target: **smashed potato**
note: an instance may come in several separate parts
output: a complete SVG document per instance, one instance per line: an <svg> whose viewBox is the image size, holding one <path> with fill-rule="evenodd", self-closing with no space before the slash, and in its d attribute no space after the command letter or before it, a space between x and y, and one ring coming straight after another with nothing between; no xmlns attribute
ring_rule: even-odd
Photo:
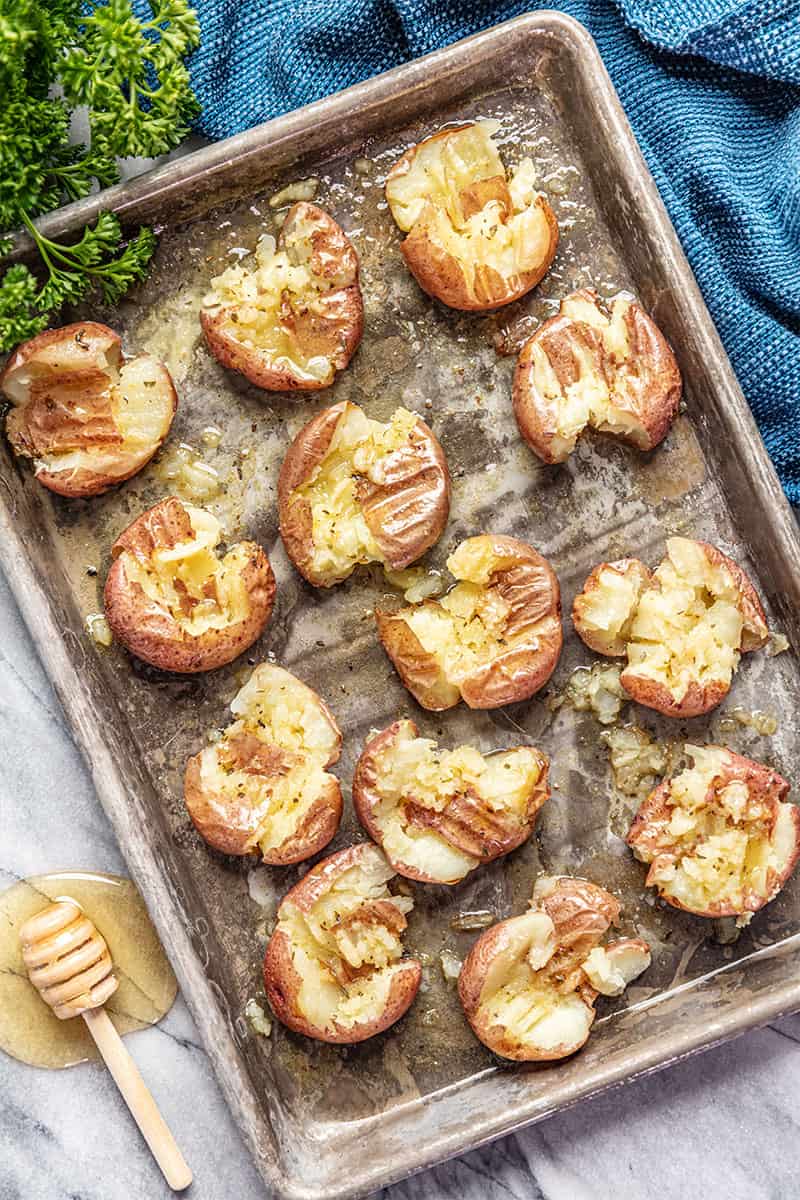
<svg viewBox="0 0 800 1200"><path fill-rule="evenodd" d="M448 569L458 582L444 597L390 612L376 612L380 639L406 687L423 708L437 711L452 707L462 699L472 708L493 708L529 698L547 682L557 662L562 644L559 584L548 562L532 547L510 536L481 535L465 540L447 560Z"/></svg>
<svg viewBox="0 0 800 1200"><path fill-rule="evenodd" d="M639 807L627 839L637 858L650 865L645 883L656 888L661 898L673 906L707 917L738 916L741 925L778 894L800 858L800 808L785 801L790 785L774 770L719 746L685 746L692 765L654 789Z"/></svg>
<svg viewBox="0 0 800 1200"><path fill-rule="evenodd" d="M147 355L124 359L120 337L105 325L87 321L44 332L24 343L11 355L0 377L0 389L12 405L6 420L7 435L15 454L32 459L37 480L52 491L68 497L85 497L99 494L136 474L149 462L167 436L178 404L172 378L164 365Z"/></svg>
<svg viewBox="0 0 800 1200"><path fill-rule="evenodd" d="M269 235L262 235L257 245L253 270L237 264L213 279L199 319L210 350L222 365L239 372L258 388L274 391L314 390L330 386L337 372L346 367L359 344L363 329L363 310L357 254L345 234L331 216L313 204L302 202L293 205L287 214L277 242Z"/></svg>
<svg viewBox="0 0 800 1200"><path fill-rule="evenodd" d="M464 310L496 309L524 295L541 280L553 260L558 242L558 224L545 196L536 190L534 165L530 158L524 158L509 177L492 138L499 124L486 120L440 131L407 150L387 175L386 198L396 224L407 235L401 247L405 260L423 290L453 308Z"/></svg>
<svg viewBox="0 0 800 1200"><path fill-rule="evenodd" d="M252 542L236 543L221 559L214 550L222 538L222 526L211 513L170 496L139 516L120 536L111 549L113 561L104 589L105 614L114 636L137 657L163 670L190 673L213 669L233 660L259 637L271 614L276 581L263 548Z"/></svg>
<svg viewBox="0 0 800 1200"><path fill-rule="evenodd" d="M447 522L450 500L450 476L441 446L423 419L400 407L386 424L368 418L359 407L346 401L322 411L299 432L288 451L279 475L278 500L281 536L290 559L310 583L325 588L345 580L360 563L379 562L394 570L405 569L437 541Z"/></svg>
<svg viewBox="0 0 800 1200"><path fill-rule="evenodd" d="M641 450L650 451L665 437L678 411L681 394L681 376L671 348L649 315L631 298L617 297L606 314L595 291L585 288L563 299L557 315L544 322L523 347L516 367L513 389L513 406L520 433L533 451L546 463L565 462L587 426L629 442Z"/></svg>
<svg viewBox="0 0 800 1200"><path fill-rule="evenodd" d="M639 561L628 559L595 567L573 605L573 622L579 635L589 647L604 655L627 655L627 664L619 679L626 692L638 702L672 717L692 717L715 708L729 691L741 654L761 647L769 636L760 600L744 571L718 549L703 542L674 537L667 540L667 555L653 574Z"/></svg>
<svg viewBox="0 0 800 1200"><path fill-rule="evenodd" d="M433 740L420 738L415 723L402 719L369 739L357 763L353 784L353 801L356 813L370 836L380 845L394 870L404 876L425 882L455 884L477 867L513 850L530 836L536 815L549 794L546 757L533 747L517 747L485 756L469 745L442 751Z"/></svg>
<svg viewBox="0 0 800 1200"><path fill-rule="evenodd" d="M353 1043L362 1041L388 1028L406 1012L417 994L421 978L421 964L417 959L403 958L402 935L406 927L406 915L414 906L410 897L392 894L387 886L394 874L381 851L369 842L340 851L313 867L282 900L264 961L264 981L269 1002L276 1017L294 1031L330 1043Z"/></svg>
<svg viewBox="0 0 800 1200"><path fill-rule="evenodd" d="M316 692L287 671L265 662L257 666L230 706L235 719L219 740L188 760L183 795L193 823L205 840L223 853L237 855L260 854L265 863L284 864L302 861L321 850L333 837L341 819L342 799L338 780L325 769L339 759L342 738L332 714Z"/></svg>
<svg viewBox="0 0 800 1200"><path fill-rule="evenodd" d="M492 925L477 940L464 963L459 978L459 995L465 1014L477 1037L499 1056L517 1061L544 1061L560 1059L576 1052L586 1042L595 1017L594 1005L597 995L616 996L651 964L649 945L641 939L619 939L601 947L600 942L619 917L619 903L611 893L581 878L557 877L538 880L529 912Z"/></svg>

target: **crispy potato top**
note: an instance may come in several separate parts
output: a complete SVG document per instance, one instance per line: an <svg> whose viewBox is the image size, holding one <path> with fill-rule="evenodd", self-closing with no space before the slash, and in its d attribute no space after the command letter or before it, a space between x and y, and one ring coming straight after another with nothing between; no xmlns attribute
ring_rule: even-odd
<svg viewBox="0 0 800 1200"><path fill-rule="evenodd" d="M447 560L448 569L458 582L443 598L404 608L397 613L376 613L381 640L409 690L423 707L435 710L449 708L463 698L470 707L490 708L528 698L548 680L557 662L562 643L559 584L550 566L533 548L514 538L498 535L481 535L465 540Z"/></svg>
<svg viewBox="0 0 800 1200"><path fill-rule="evenodd" d="M357 406L344 401L320 413L300 431L287 452L279 478L279 510L281 534L290 558L305 577L316 586L331 586L348 577L359 563L380 562L392 569L403 569L418 558L440 537L449 513L450 489L449 473L439 441L421 418L401 407L386 424L371 419Z"/></svg>
<svg viewBox="0 0 800 1200"><path fill-rule="evenodd" d="M222 526L212 514L171 496L144 513L125 530L112 547L113 564L105 586L105 612L115 636L138 656L166 670L187 671L210 669L234 658L256 640L270 616L275 588L274 577L262 548L250 542L237 543L221 558L215 550L222 537Z"/></svg>
<svg viewBox="0 0 800 1200"><path fill-rule="evenodd" d="M628 664L621 676L621 684L633 698L670 715L692 716L715 707L728 691L742 652L754 650L766 642L768 631L758 596L741 568L715 548L705 543L684 538L669 538L666 557L652 575L638 560L624 560L595 567L573 605L573 618L577 632L592 649L607 655L626 653Z"/></svg>
<svg viewBox="0 0 800 1200"><path fill-rule="evenodd" d="M403 719L370 738L357 764L353 785L353 799L358 816L372 837L380 844L395 871L412 879L448 884L457 883L476 867L512 850L530 835L536 814L549 795L546 757L533 747L518 747L486 756L466 744L451 751L441 750L433 740L419 737L416 725Z"/></svg>
<svg viewBox="0 0 800 1200"><path fill-rule="evenodd" d="M460 972L459 993L466 1015L478 1037L498 1054L519 1061L559 1059L575 1052L585 1043L595 1016L594 1004L597 994L617 995L650 964L649 946L641 939L621 939L602 947L600 943L611 925L618 922L619 904L610 893L583 879L559 877L538 880L528 913L506 920L486 930L474 945Z"/></svg>
<svg viewBox="0 0 800 1200"><path fill-rule="evenodd" d="M358 278L358 258L350 242L330 215L307 201L291 206L276 243L272 235L263 235L257 243L254 268L234 265L212 280L200 319L211 350L224 365L240 371L253 383L268 390L315 389L330 386L337 371L346 367L362 336L363 307Z"/></svg>
<svg viewBox="0 0 800 1200"><path fill-rule="evenodd" d="M178 402L170 375L163 365L145 354L125 361L119 336L108 327L94 322L84 322L46 331L20 346L9 359L0 379L0 389L13 405L5 423L8 436L15 453L34 459L37 479L50 489L66 496L96 495L136 473L150 460L168 433Z"/></svg>
<svg viewBox="0 0 800 1200"><path fill-rule="evenodd" d="M581 289L562 300L558 314L544 322L524 346L516 368L513 397L515 414L521 433L536 454L548 463L565 462L587 425L629 441L642 450L650 450L664 438L679 408L682 381L673 353L653 321L633 299L623 295L616 298L606 313L593 289Z"/></svg>
<svg viewBox="0 0 800 1200"><path fill-rule="evenodd" d="M407 236L401 248L408 264L424 291L451 306L463 310L497 308L521 296L539 282L553 260L558 240L557 222L544 196L536 190L533 161L524 157L509 177L492 138L499 126L495 121L486 120L441 131L409 149L387 175L386 197L395 222Z"/></svg>
<svg viewBox="0 0 800 1200"><path fill-rule="evenodd" d="M230 703L234 719L219 740L188 760L184 794L191 818L203 837L217 849L230 854L261 853L264 862L280 864L301 861L319 851L334 836L341 814L342 802L338 781L325 770L340 757L341 735L332 714L317 694L291 673L269 663L261 663Z"/></svg>
<svg viewBox="0 0 800 1200"><path fill-rule="evenodd" d="M299 1032L330 1042L356 1042L383 1030L399 1018L411 1003L419 986L420 965L415 959L403 959L402 937L413 902L408 896L392 895L387 885L395 874L380 850L369 842L344 849L316 866L285 896L278 911L278 921L267 950L264 967L265 983L271 1006L277 1017Z"/></svg>
<svg viewBox="0 0 800 1200"><path fill-rule="evenodd" d="M720 746L685 746L692 764L673 778L660 784L640 806L627 839L637 857L651 866L646 879L669 904L707 917L740 916L740 925L778 893L794 867L800 854L800 809L785 801L790 785L777 772Z"/></svg>

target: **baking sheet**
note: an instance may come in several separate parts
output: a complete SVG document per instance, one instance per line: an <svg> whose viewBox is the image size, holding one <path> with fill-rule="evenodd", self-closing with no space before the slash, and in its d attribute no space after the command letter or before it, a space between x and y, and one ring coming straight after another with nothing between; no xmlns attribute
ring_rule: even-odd
<svg viewBox="0 0 800 1200"><path fill-rule="evenodd" d="M521 1125L592 1092L800 1005L796 957L800 927L800 889L794 880L731 946L713 940L709 923L655 904L621 838L630 812L615 794L599 727L590 715L552 705L576 666L593 661L565 621L565 650L547 693L505 711L425 713L412 702L377 642L371 609L390 592L379 572L365 569L331 592L315 592L291 569L278 539L275 500L278 469L290 437L321 407L348 398L383 420L401 403L421 413L440 437L453 474L453 505L448 530L426 561L436 570L463 537L486 530L521 536L549 558L560 577L566 614L589 569L600 560L632 553L654 566L670 533L706 538L746 565L766 602L770 622L796 642L800 556L796 527L593 44L579 25L546 12L524 18L168 166L109 193L126 222L155 221L162 228L159 250L147 284L115 311L91 310L119 330L128 347L160 353L175 372L181 402L169 444L141 475L105 497L71 503L48 495L3 451L0 481L0 547L8 576L88 759L101 797L162 936L229 1100L266 1182L282 1196L352 1196ZM369 730L404 715L449 746L468 740L484 751L529 740L551 755L553 792L527 845L452 889L417 886L405 946L426 959L422 989L411 1011L392 1031L361 1046L338 1049L299 1038L276 1024L269 1040L256 1036L242 1015L249 998L262 999L260 963L276 901L304 870L257 867L210 852L192 828L181 801L184 763L227 718L227 705L254 663L268 656L298 673L330 703L345 736L338 773L347 797L354 763ZM654 944L654 965L621 1001L604 1002L588 1047L568 1063L526 1068L500 1066L470 1033L438 960L443 949L462 957L476 935L450 927L461 912L488 908L499 917L523 911L538 871L584 874L615 891L624 902L624 932L637 929ZM279 583L275 613L259 644L229 667L198 678L166 676L88 639L84 618L99 609L112 540L143 508L184 485L174 477L178 443L190 444L219 476L220 491L203 502L222 519L229 540L251 536L267 548ZM404 147L444 124L478 116L499 118L501 151L509 165L530 154L563 234L554 267L532 295L492 316L459 315L425 298L406 271L380 183ZM219 366L199 341L197 309L211 277L252 249L260 232L277 232L281 215L268 200L288 182L316 177L316 198L347 230L361 258L366 322L365 342L333 388L305 399L262 393ZM521 444L510 407L511 358L495 348L513 349L573 288L592 284L604 296L631 289L652 313L675 347L685 379L685 408L664 444L649 457L590 434L564 467L545 467ZM660 737L720 740L791 775L797 736L798 660L791 653L746 657L727 702L714 715L679 724L628 705L622 714ZM771 738L729 719L733 708L774 713L779 727ZM46 220L47 232L76 226L98 207L92 200ZM362 836L347 799L345 819L330 851ZM223 431L217 447L202 442L209 425Z"/></svg>

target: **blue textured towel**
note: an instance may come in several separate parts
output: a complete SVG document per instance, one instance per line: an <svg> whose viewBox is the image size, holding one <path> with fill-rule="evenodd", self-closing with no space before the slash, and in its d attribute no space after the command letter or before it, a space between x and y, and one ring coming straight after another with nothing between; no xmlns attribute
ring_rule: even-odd
<svg viewBox="0 0 800 1200"><path fill-rule="evenodd" d="M565 0L551 5L581 20L593 34L667 206L789 498L800 504L800 86L800 3L796 0L617 0ZM224 137L530 9L515 0L195 0L202 27L202 45L192 61L193 80L204 109L198 130L214 138Z"/></svg>

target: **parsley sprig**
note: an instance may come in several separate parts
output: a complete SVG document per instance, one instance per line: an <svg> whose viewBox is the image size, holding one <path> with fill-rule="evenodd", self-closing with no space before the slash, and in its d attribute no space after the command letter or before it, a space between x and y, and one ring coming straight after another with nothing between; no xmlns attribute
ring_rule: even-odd
<svg viewBox="0 0 800 1200"><path fill-rule="evenodd" d="M106 303L114 303L144 274L155 247L154 234L145 228L125 244L117 217L104 212L76 243L67 246L43 236L32 223L35 217L119 179L117 159L128 155L155 157L175 147L183 139L199 109L183 59L199 43L198 19L186 0L150 0L151 20L138 20L128 0L106 0L83 11L79 0L0 0L0 255L9 250L8 232L22 227L32 236L41 260L41 282L25 265L10 265L0 279L0 352L41 331L64 304L76 304L97 287ZM80 105L88 108L90 144L69 144L71 110Z"/></svg>

